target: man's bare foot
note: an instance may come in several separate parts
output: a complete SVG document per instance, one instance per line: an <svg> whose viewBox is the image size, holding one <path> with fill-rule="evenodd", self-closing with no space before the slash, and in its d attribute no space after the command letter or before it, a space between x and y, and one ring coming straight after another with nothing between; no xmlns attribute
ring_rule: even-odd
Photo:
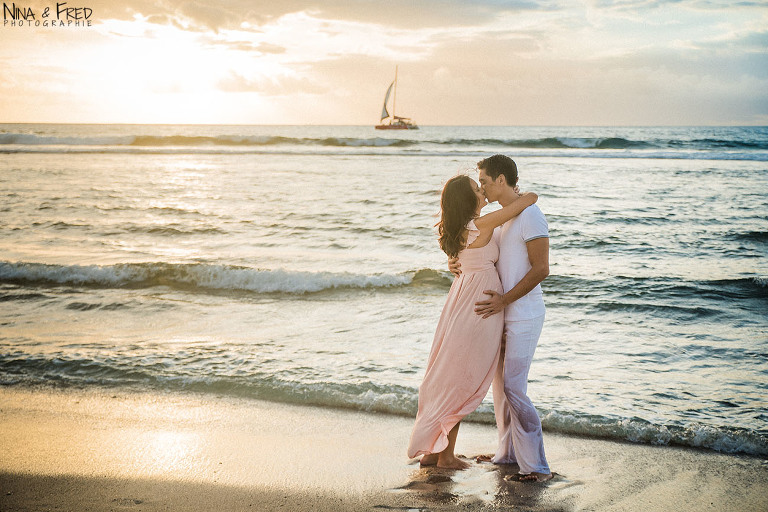
<svg viewBox="0 0 768 512"><path fill-rule="evenodd" d="M476 462L480 463L487 462L491 462L493 458L493 455L480 455L475 458Z"/></svg>
<svg viewBox="0 0 768 512"><path fill-rule="evenodd" d="M437 463L437 468L448 469L463 470L469 468L470 464L457 458L454 455L449 457L440 457Z"/></svg>
<svg viewBox="0 0 768 512"><path fill-rule="evenodd" d="M519 474L515 475L517 481L524 482L529 481L544 482L549 480L553 478L553 473L541 473L533 472L528 474Z"/></svg>
<svg viewBox="0 0 768 512"><path fill-rule="evenodd" d="M427 454L423 456L420 460L420 466L424 467L425 466L435 466L438 462L439 454L435 453L431 454Z"/></svg>

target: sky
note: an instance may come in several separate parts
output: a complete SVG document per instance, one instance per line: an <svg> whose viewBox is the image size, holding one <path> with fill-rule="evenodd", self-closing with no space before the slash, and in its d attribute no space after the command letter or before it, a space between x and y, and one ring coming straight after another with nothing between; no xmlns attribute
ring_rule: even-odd
<svg viewBox="0 0 768 512"><path fill-rule="evenodd" d="M68 0L65 7L90 9L69 14L89 15L90 26L56 22L57 0L2 1L4 19L0 23L0 122L376 125L386 90L398 69L397 114L413 118L419 125L601 125L768 125L768 1L711 0L384 0L220 0L213 2L171 0ZM28 15L28 22L14 24L9 12L14 6Z"/></svg>

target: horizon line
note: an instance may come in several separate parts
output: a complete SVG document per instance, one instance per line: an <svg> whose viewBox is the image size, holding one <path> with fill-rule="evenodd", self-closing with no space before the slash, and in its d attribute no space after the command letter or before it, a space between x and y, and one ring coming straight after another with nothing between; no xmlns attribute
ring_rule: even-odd
<svg viewBox="0 0 768 512"><path fill-rule="evenodd" d="M28 121L18 122L0 122L0 125L60 125L83 126L227 126L250 127L364 127L374 128L375 124L324 124L306 123L302 124L286 123L185 123L150 122L141 123L137 122L55 122L51 121L37 122ZM744 127L757 128L764 127L768 128L768 124L615 124L611 125L605 124L420 124L419 128L432 127L459 127L476 128L497 127L520 128L647 128L655 127L676 128L711 127L722 127L733 128Z"/></svg>

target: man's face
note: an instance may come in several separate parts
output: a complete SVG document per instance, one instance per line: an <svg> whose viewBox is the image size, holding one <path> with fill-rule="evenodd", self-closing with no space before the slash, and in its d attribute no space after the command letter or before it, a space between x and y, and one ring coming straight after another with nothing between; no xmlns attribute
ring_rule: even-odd
<svg viewBox="0 0 768 512"><path fill-rule="evenodd" d="M489 203L492 202L497 201L498 197L498 188L500 184L496 182L488 175L484 169L479 169L479 179L480 185L485 196Z"/></svg>

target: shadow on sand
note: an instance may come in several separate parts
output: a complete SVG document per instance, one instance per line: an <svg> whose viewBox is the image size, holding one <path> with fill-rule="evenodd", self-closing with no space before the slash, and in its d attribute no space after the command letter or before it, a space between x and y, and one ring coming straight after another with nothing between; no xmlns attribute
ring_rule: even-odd
<svg viewBox="0 0 768 512"><path fill-rule="evenodd" d="M442 469L435 467L419 467L417 462L407 484L391 491L405 497L409 497L414 505L410 510L451 510L462 509L473 510L484 509L493 510L568 511L574 510L573 493L580 484L569 480L562 475L555 473L554 478L546 482L522 482L515 480L520 468L515 464L503 464L479 463L465 457L461 457L471 464L469 468L461 471Z"/></svg>

